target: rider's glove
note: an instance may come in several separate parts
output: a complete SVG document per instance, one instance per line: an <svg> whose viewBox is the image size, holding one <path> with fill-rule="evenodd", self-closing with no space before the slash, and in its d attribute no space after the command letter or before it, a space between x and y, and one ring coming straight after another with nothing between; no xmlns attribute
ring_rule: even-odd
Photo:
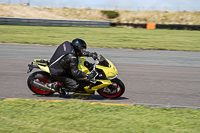
<svg viewBox="0 0 200 133"><path fill-rule="evenodd" d="M93 71L87 75L87 79L90 81L96 76L97 72L95 71Z"/></svg>
<svg viewBox="0 0 200 133"><path fill-rule="evenodd" d="M94 60L98 59L98 55L95 51L94 53L90 53L90 55Z"/></svg>

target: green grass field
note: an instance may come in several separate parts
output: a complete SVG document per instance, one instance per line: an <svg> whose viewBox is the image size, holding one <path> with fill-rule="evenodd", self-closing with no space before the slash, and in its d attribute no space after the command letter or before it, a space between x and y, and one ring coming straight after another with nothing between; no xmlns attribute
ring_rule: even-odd
<svg viewBox="0 0 200 133"><path fill-rule="evenodd" d="M123 48L139 49L168 50L192 51L200 51L200 31L176 30L164 30L160 29L152 30L143 29L127 28L96 28L74 27L51 27L29 26L10 26L0 25L0 42L5 43L16 43L35 44L54 45L58 45L65 41L71 41L75 38L82 38L87 42L88 46L95 47Z"/></svg>
<svg viewBox="0 0 200 133"><path fill-rule="evenodd" d="M27 100L20 99L13 101L0 101L0 132L3 133L46 133L100 133L104 132L107 133L134 133L132 132L141 133L172 133L176 132L181 133L196 133L200 132L200 110L188 109L180 109L158 108L148 108L144 106L122 106L97 104L93 104L73 101L69 102L65 101L59 102L52 102L33 100Z"/></svg>

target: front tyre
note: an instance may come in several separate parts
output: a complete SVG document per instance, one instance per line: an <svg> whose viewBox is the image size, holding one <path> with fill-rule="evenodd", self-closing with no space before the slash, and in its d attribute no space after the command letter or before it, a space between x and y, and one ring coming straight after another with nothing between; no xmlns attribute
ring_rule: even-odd
<svg viewBox="0 0 200 133"><path fill-rule="evenodd" d="M100 95L106 98L110 98L112 99L120 97L125 91L125 86L121 80L117 78L116 78L112 80L111 79L112 84L108 86L98 90L97 91Z"/></svg>
<svg viewBox="0 0 200 133"><path fill-rule="evenodd" d="M39 72L35 72L30 75L27 80L27 84L30 90L36 94L43 95L50 95L54 93L55 92L49 91L42 90L35 86L31 84L31 80L39 80L40 82L47 83L47 82L50 78L51 76L47 73L43 71L37 71Z"/></svg>

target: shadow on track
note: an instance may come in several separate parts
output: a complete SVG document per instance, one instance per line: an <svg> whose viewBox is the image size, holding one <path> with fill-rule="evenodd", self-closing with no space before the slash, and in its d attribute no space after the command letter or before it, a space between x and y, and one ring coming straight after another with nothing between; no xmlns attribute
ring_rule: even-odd
<svg viewBox="0 0 200 133"><path fill-rule="evenodd" d="M70 94L63 96L59 94L47 95L49 96L42 95L32 94L38 97L39 98L48 98L46 97L54 99L57 98L55 99L59 98L61 100L77 99L80 100L123 100L128 99L130 98L123 97L119 97L115 99L105 98L99 95L76 95Z"/></svg>

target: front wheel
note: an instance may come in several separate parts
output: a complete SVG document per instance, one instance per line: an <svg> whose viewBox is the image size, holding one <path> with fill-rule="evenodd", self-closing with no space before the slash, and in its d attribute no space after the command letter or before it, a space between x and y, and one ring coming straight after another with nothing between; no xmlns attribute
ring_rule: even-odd
<svg viewBox="0 0 200 133"><path fill-rule="evenodd" d="M106 98L110 98L112 99L120 97L125 91L125 86L121 80L117 78L116 78L112 80L111 79L112 84L108 86L98 90L97 91L100 95Z"/></svg>

